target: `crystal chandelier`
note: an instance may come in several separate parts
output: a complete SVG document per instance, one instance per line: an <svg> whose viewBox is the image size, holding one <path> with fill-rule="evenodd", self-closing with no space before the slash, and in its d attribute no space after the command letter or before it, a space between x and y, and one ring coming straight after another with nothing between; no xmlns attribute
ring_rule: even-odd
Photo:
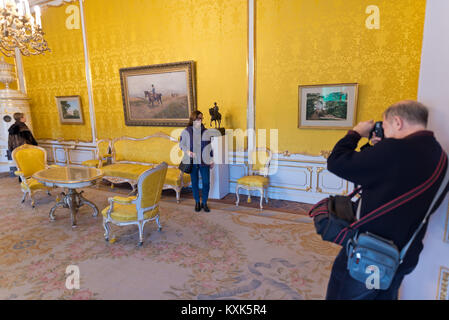
<svg viewBox="0 0 449 320"><path fill-rule="evenodd" d="M35 17L31 13L30 6L28 0L0 0L0 51L7 56L14 56L17 47L23 56L38 55L50 50L46 41L42 29L40 6L34 6Z"/></svg>

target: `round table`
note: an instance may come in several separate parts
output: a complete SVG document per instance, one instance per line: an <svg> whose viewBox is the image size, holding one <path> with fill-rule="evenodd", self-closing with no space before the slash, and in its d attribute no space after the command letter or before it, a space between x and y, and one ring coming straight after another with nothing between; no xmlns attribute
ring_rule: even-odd
<svg viewBox="0 0 449 320"><path fill-rule="evenodd" d="M55 167L53 168L48 168L35 173L32 177L43 184L50 187L56 187L67 188L67 193L63 192L62 191L60 199L52 209L51 209L49 214L52 221L55 221L54 211L59 207L69 208L71 212L72 227L76 227L76 215L80 206L87 205L93 208L94 212L93 216L96 217L99 211L95 204L89 201L82 196L83 191L78 193L76 189L90 186L95 184L97 180L101 179L104 174L102 170L94 168L74 167Z"/></svg>

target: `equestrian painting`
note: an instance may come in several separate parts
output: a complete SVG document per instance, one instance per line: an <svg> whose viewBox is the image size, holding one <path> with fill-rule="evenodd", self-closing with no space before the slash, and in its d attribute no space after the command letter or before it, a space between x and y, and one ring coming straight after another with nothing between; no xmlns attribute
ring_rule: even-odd
<svg viewBox="0 0 449 320"><path fill-rule="evenodd" d="M181 126L187 124L190 113L195 109L194 94L194 84L192 80L192 64L188 62L135 68L121 69L122 94L124 102L125 120L127 125Z"/></svg>

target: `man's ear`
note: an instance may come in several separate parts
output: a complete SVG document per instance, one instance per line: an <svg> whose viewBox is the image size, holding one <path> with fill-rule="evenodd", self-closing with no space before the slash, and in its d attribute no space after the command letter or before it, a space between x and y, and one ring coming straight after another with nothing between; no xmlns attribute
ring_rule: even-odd
<svg viewBox="0 0 449 320"><path fill-rule="evenodd" d="M403 119L397 116L394 116L393 120L393 124L395 128L395 129L399 131L399 130L403 129L404 125L404 123Z"/></svg>

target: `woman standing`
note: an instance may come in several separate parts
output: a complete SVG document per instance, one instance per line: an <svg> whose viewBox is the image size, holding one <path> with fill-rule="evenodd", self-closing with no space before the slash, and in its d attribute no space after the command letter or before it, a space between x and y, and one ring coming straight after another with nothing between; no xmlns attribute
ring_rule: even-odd
<svg viewBox="0 0 449 320"><path fill-rule="evenodd" d="M206 153L202 152L207 148L210 148L210 138L207 138L208 134L204 134L207 130L202 123L203 115L200 111L193 111L190 116L188 125L181 134L180 147L184 152L184 157L182 162L187 164L192 161L191 179L193 194L196 203L195 206L195 211L198 212L203 208L205 212L210 212L207 203L210 186L210 170L213 166L212 158L213 154L211 148L210 156ZM202 202L200 205L199 186L199 173L201 173L202 181Z"/></svg>

